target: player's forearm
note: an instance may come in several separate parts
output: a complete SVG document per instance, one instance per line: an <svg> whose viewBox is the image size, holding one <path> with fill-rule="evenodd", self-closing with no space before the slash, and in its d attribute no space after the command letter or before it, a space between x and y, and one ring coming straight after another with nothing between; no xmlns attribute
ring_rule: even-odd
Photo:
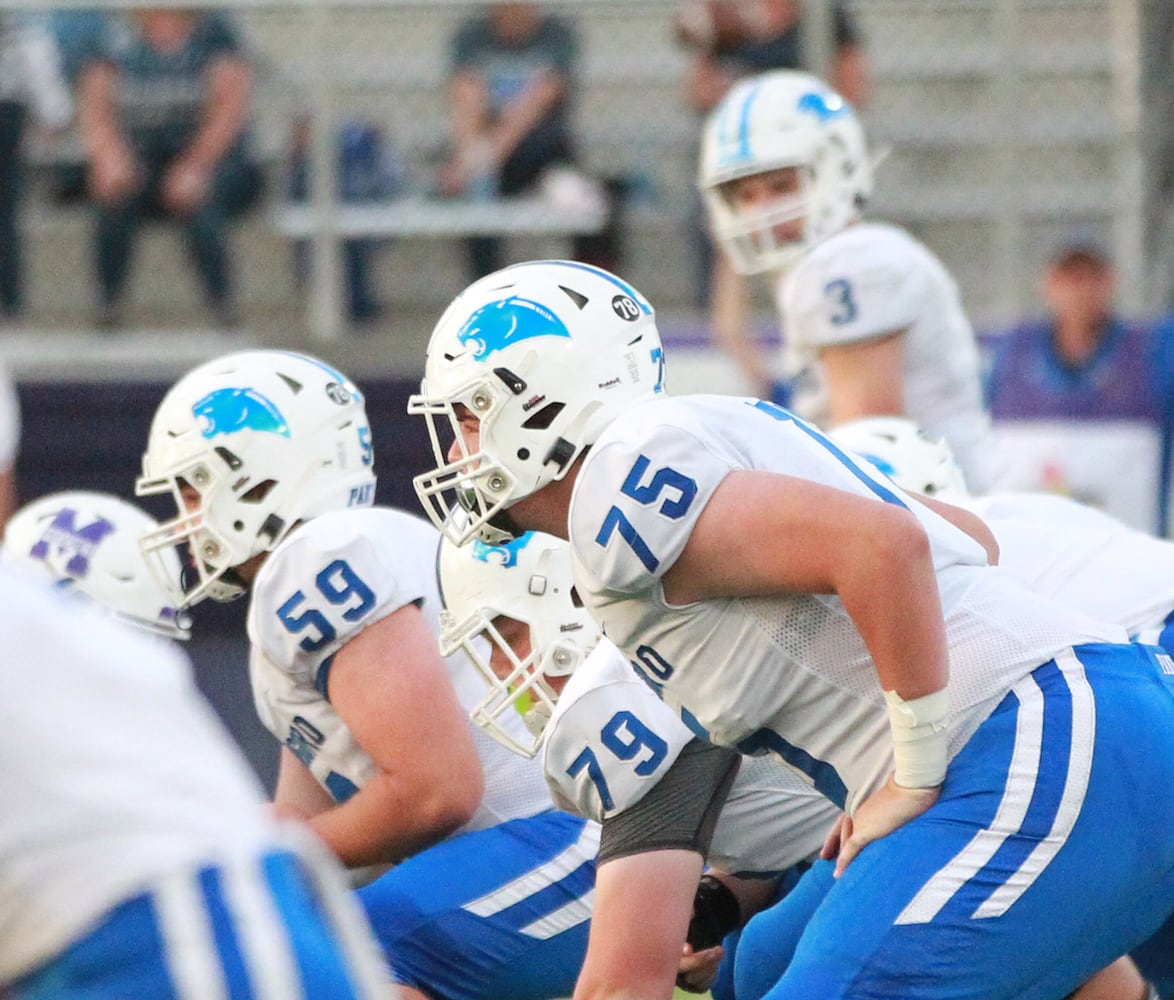
<svg viewBox="0 0 1174 1000"><path fill-rule="evenodd" d="M928 537L916 518L908 511L893 505L878 506L877 517L869 526L862 525L862 544L851 548L851 563L836 581L836 591L872 655L883 690L895 690L905 699L919 698L945 687L948 677L948 652L943 618Z"/></svg>
<svg viewBox="0 0 1174 1000"><path fill-rule="evenodd" d="M446 785L429 789L422 786L424 782L404 782L384 773L370 781L346 803L312 818L311 827L347 867L396 863L434 845L452 834L472 818L480 799L479 792L475 798L464 789Z"/></svg>

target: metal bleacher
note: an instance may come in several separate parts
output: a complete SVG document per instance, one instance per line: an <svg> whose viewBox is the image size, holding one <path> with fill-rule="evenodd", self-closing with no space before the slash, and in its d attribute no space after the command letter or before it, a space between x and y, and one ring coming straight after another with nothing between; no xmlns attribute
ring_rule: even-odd
<svg viewBox="0 0 1174 1000"><path fill-rule="evenodd" d="M854 0L875 82L864 116L873 146L889 151L877 177L874 213L908 227L927 241L957 277L966 303L979 326L1005 321L1033 307L1036 271L1048 247L1075 227L1093 227L1113 246L1122 268L1124 302L1137 309L1155 304L1143 272L1150 176L1143 140L1143 36L1154 14L1149 0ZM359 117L383 124L418 188L425 185L448 124L444 89L448 37L472 3L340 0L326 6L267 1L234 8L258 59L257 132L279 197L291 121L327 106L335 122ZM639 193L625 224L624 273L666 313L691 312L695 298L688 229L697 123L681 96L687 55L674 41L670 20L677 0L564 0L547 5L576 18L582 41L582 76L576 114L584 165L594 174L629 178ZM362 337L347 336L329 349L358 365L410 368L439 309L464 283L456 241L405 236L382 254L380 282L390 307L387 319ZM89 235L85 211L36 205L31 213L28 254L32 325L84 331L89 315ZM238 249L246 328L259 342L321 347L291 268L290 244L258 211L240 225ZM199 297L174 233L155 227L145 233L132 288L135 310L146 330L200 327ZM565 252L565 241L545 236L515 237L510 249L518 258ZM17 367L53 356L50 341L15 347ZM70 341L63 363L86 354Z"/></svg>

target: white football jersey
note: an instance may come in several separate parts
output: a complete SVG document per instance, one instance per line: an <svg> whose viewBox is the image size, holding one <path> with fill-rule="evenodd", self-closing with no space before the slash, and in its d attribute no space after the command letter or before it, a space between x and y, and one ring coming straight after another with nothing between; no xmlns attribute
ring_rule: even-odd
<svg viewBox="0 0 1174 1000"><path fill-rule="evenodd" d="M694 736L675 713L634 673L622 653L605 638L571 676L560 697L545 731L542 760L554 803L566 811L602 822L637 804L661 779ZM840 810L812 788L809 781L771 757L744 758L715 828L708 857L709 865L730 873L778 873L816 854Z"/></svg>
<svg viewBox="0 0 1174 1000"><path fill-rule="evenodd" d="M1015 573L1037 592L1094 616L1122 625L1132 637L1147 628L1157 628L1174 609L1174 543L1138 531L1095 508L1052 493L1002 493L968 501L964 505L985 520L1000 546L1000 565Z"/></svg>
<svg viewBox="0 0 1174 1000"><path fill-rule="evenodd" d="M66 945L110 907L178 869L248 857L278 840L259 781L211 708L196 689L187 657L165 641L129 629L95 608L4 567L0 569L0 672L5 693L0 703L0 773L0 983L31 970Z"/></svg>
<svg viewBox="0 0 1174 1000"><path fill-rule="evenodd" d="M342 802L375 774L376 766L326 699L326 675L333 655L363 629L410 603L418 606L434 636L439 634L440 597L435 569L440 534L424 519L388 508L363 508L327 513L302 524L269 555L254 583L248 617L251 680L257 711L265 726L300 758L323 787ZM477 813L462 830L478 829L549 810L550 803L538 763L514 755L469 721L484 773L485 793ZM484 697L484 681L464 653L445 660L459 702L468 711ZM525 729L520 717L515 720L521 738ZM421 751L443 753L443 746Z"/></svg>
<svg viewBox="0 0 1174 1000"><path fill-rule="evenodd" d="M825 347L853 343L904 331L902 392L906 414L930 434L948 440L971 488L984 493L994 486L999 467L990 433L990 420L983 404L980 357L973 329L963 309L954 280L936 256L904 230L890 225L870 222L851 225L811 249L780 277L777 294L788 369L818 371L817 354ZM809 420L824 422L826 398L818 394L808 403L801 394L795 401L796 410Z"/></svg>
<svg viewBox="0 0 1174 1000"><path fill-rule="evenodd" d="M810 425L768 402L721 396L689 396L654 400L625 411L608 427L584 460L572 496L569 524L577 590L606 633L697 734L748 753L775 752L811 778L818 789L849 811L883 783L892 767L888 713L870 654L838 597L799 592L752 599L711 600L680 607L667 604L659 581L681 552L714 491L732 470L759 470L799 477L867 498L906 506L924 525L931 547L950 646L950 754L954 754L1016 681L1073 643L1126 640L1123 631L1033 594L1008 571L986 565L985 551L972 539L899 489L867 463L857 463Z"/></svg>

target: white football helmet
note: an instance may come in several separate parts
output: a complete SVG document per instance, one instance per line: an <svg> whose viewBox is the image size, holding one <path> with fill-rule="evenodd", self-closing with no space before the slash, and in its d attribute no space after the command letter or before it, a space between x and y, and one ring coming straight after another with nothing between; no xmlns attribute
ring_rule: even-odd
<svg viewBox="0 0 1174 1000"><path fill-rule="evenodd" d="M563 477L574 462L620 412L664 392L664 357L653 309L635 289L611 273L589 265L567 261L535 261L507 267L472 284L450 304L431 334L421 392L409 399L408 412L426 417L437 466L412 481L425 509L438 528L458 544L476 536L495 541L490 519L518 500ZM471 452L460 432L459 414L478 418L479 447ZM458 520L448 516L454 497L471 516Z"/></svg>
<svg viewBox="0 0 1174 1000"><path fill-rule="evenodd" d="M184 593L185 607L209 597L223 602L240 596L246 588L233 570L253 557L274 548L298 522L335 509L372 504L375 490L371 437L362 394L351 380L317 358L280 350L253 350L230 354L201 365L180 379L167 393L154 416L136 490L139 495L171 494L179 515L143 536L142 547L149 557L187 542L194 583Z"/></svg>
<svg viewBox="0 0 1174 1000"><path fill-rule="evenodd" d="M160 564L166 569L166 587L148 565L139 547L140 536L156 529L158 523L141 509L111 494L85 491L70 491L47 495L21 508L10 518L5 529L2 550L5 561L24 567L64 589L80 593L115 616L142 629L174 639L190 639L190 618L178 609L182 598L180 558L174 548L161 555Z"/></svg>
<svg viewBox="0 0 1174 1000"><path fill-rule="evenodd" d="M749 274L785 268L807 250L859 218L872 191L872 168L863 131L852 107L822 80L806 72L778 70L747 78L734 86L709 116L704 127L698 179L714 235L739 273ZM777 198L765 206L738 208L731 199L730 183L740 178L792 167L798 168L799 194ZM801 219L801 239L780 237L778 228Z"/></svg>
<svg viewBox="0 0 1174 1000"><path fill-rule="evenodd" d="M915 422L901 417L873 417L850 422L830 431L828 436L843 448L868 459L903 489L952 502L962 502L970 497L963 474L947 442L943 439L932 439L921 430Z"/></svg>
<svg viewBox="0 0 1174 1000"><path fill-rule="evenodd" d="M601 630L575 596L569 544L547 534L528 532L513 541L493 545L477 540L461 547L444 538L438 561L441 592L445 607L441 617L440 650L445 657L462 650L478 668L489 686L489 694L470 712L472 720L510 750L527 757L535 756L558 697L546 678L571 675L601 639ZM494 621L504 615L529 628L529 649L513 649ZM532 739L525 744L502 722L503 716L520 711ZM497 676L490 661L495 650L510 667L504 676Z"/></svg>

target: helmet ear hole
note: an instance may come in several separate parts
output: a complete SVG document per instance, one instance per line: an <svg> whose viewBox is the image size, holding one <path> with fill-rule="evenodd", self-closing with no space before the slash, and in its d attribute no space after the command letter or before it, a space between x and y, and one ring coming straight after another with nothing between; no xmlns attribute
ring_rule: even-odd
<svg viewBox="0 0 1174 1000"><path fill-rule="evenodd" d="M269 479L255 485L240 497L241 502L252 504L258 504L264 501L269 494L277 485L275 480Z"/></svg>
<svg viewBox="0 0 1174 1000"><path fill-rule="evenodd" d="M561 402L554 402L547 405L529 417L521 426L527 430L545 430L550 426L566 406Z"/></svg>

